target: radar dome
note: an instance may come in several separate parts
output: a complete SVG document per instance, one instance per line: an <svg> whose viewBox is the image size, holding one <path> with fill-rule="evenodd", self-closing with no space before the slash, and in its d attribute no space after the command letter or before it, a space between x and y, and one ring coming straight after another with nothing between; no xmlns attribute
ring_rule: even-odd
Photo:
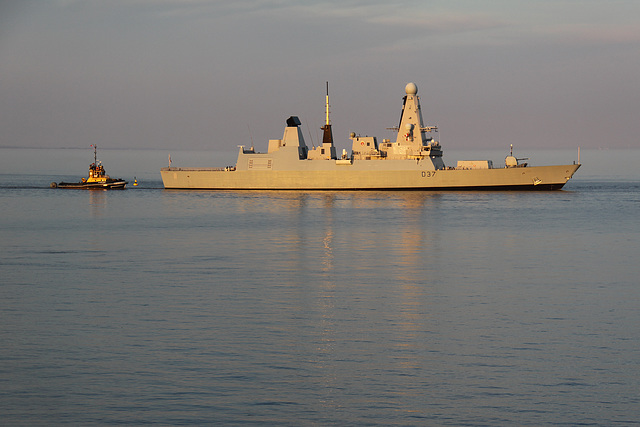
<svg viewBox="0 0 640 427"><path fill-rule="evenodd" d="M410 95L414 95L417 94L418 89L415 83L408 83L405 88L406 94Z"/></svg>

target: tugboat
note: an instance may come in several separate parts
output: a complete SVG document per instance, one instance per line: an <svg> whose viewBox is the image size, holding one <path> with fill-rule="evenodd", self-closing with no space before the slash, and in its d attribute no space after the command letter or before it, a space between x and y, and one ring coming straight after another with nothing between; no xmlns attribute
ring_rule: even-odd
<svg viewBox="0 0 640 427"><path fill-rule="evenodd" d="M50 185L51 188L76 189L102 190L117 189L125 189L125 187L128 182L121 179L115 179L106 174L104 167L97 160L97 145L91 145L94 149L94 162L89 167L89 171L88 178L84 178L79 182L70 183L66 182L59 182L61 183L52 182Z"/></svg>

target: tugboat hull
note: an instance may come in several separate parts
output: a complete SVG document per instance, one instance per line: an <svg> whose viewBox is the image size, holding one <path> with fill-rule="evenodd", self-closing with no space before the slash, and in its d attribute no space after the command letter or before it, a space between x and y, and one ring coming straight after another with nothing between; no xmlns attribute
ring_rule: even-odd
<svg viewBox="0 0 640 427"><path fill-rule="evenodd" d="M127 182L122 180L116 180L112 182L84 182L72 183L62 182L58 183L52 182L51 184L51 188L72 189L97 190L106 190L121 189L125 189Z"/></svg>

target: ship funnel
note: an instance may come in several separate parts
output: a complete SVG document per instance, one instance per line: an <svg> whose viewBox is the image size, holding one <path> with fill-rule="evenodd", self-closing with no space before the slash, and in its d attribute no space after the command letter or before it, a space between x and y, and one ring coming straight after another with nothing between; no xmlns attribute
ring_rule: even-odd
<svg viewBox="0 0 640 427"><path fill-rule="evenodd" d="M301 125L301 123L300 119L296 116L290 116L286 121L288 127L296 127Z"/></svg>

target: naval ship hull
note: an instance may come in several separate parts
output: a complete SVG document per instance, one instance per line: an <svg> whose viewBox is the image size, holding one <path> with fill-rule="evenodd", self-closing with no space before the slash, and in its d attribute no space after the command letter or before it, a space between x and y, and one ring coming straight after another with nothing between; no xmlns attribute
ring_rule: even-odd
<svg viewBox="0 0 640 427"><path fill-rule="evenodd" d="M165 189L234 190L314 190L337 191L410 190L557 190L562 188L580 166L579 164L491 169L456 170L458 169L426 170L417 168L414 161L404 161L415 166L404 165L404 169L393 170L386 168L358 167L357 163L346 165L333 165L334 169L320 170L312 167L298 170L229 170L210 168L183 168L169 167L160 169Z"/></svg>
<svg viewBox="0 0 640 427"><path fill-rule="evenodd" d="M350 137L352 141L351 154L344 149L341 156L336 153L329 118L328 86L326 101L326 120L321 144L310 148L306 145L298 116L288 117L282 139L269 140L268 152L256 152L253 147L246 149L240 144L236 166L223 168L199 168L171 167L161 168L161 175L165 189L224 190L370 191L378 190L560 190L581 165L577 164L532 167L513 156L513 147L502 168L494 168L492 160L459 160L456 167L447 167L444 162L442 149L435 137L437 126L424 126L416 84L410 83L405 86L401 118L398 126L390 129L397 132L396 141L385 139L379 145L376 137L364 136L351 132Z"/></svg>

